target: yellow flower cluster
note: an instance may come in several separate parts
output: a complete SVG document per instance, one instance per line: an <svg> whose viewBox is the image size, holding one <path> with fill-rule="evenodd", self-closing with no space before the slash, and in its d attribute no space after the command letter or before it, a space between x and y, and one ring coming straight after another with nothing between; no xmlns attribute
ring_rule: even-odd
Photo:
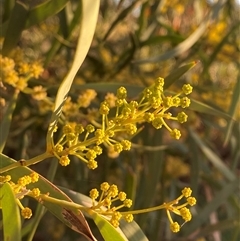
<svg viewBox="0 0 240 241"><path fill-rule="evenodd" d="M23 57L22 51L20 49L16 49L12 54L12 58L10 57L5 57L1 55L0 56L0 67L1 65L0 72L1 80L3 84L7 84L12 86L22 91L26 89L28 85L27 81L31 78L39 78L39 77L43 71L43 69L41 65L37 62L29 63L24 60Z"/></svg>
<svg viewBox="0 0 240 241"><path fill-rule="evenodd" d="M118 154L125 150L130 150L132 144L128 139L142 129L137 125L147 122L157 129L164 127L169 131L171 136L176 139L180 138L181 134L179 130L175 128L170 128L165 120L171 120L179 122L180 124L186 122L188 116L183 112L178 113L175 117L168 110L173 107L178 107L185 108L190 106L190 99L186 96L192 92L192 86L188 84L184 84L181 92L173 96L165 96L163 89L165 79L157 78L152 86L143 90L139 101L127 101L127 91L124 87L120 87L117 92L116 96L108 94L105 99L100 105L98 113L101 117L100 123L93 119L91 120L92 124L85 125L73 123L66 124L63 128L63 134L56 144L52 143L53 148L52 153L59 159L59 163L63 166L67 166L70 162L69 155L74 155L87 164L90 169L95 169L97 166L96 157L102 153L102 149L99 145L103 144L113 152ZM96 95L93 91L89 90L79 97L79 103L75 106L88 106L90 102L87 102L87 95L91 101ZM66 110L74 112L75 107L67 102ZM113 110L110 115L111 108ZM112 117L112 112L115 113Z"/></svg>
<svg viewBox="0 0 240 241"><path fill-rule="evenodd" d="M21 204L20 199L23 199L25 195L27 195L36 198L40 195L40 191L38 188L34 188L31 190L25 187L31 183L34 183L38 181L39 177L39 176L36 172L32 172L30 175L26 175L22 177L19 178L15 184L12 180L11 182L11 176L9 175L4 176L0 176L0 183L4 183L7 182L9 183L15 195L17 204L18 204L21 210L21 215L26 219L27 219L31 218L32 214L32 210L31 209L27 207L23 207L22 202Z"/></svg>
<svg viewBox="0 0 240 241"><path fill-rule="evenodd" d="M99 193L97 189L92 189L90 192L90 196L92 199L92 205L91 209L100 214L106 217L107 221L108 219L112 225L117 228L119 225L119 220L122 218L128 222L134 221L133 220L133 215L129 213L130 214L124 214L124 215L120 212L118 210L124 207L130 208L132 205L132 201L133 200L125 198L127 197L125 192L119 192L117 186L113 184L114 185L110 185L106 182L103 182L100 187L101 192L100 197L99 196ZM119 199L123 203L116 207L111 204ZM96 200L98 198L100 199Z"/></svg>
<svg viewBox="0 0 240 241"><path fill-rule="evenodd" d="M188 205L193 206L196 204L196 200L195 198L191 196L192 190L189 188L185 187L182 191L182 196L181 194L178 198L171 202L165 204L165 206L168 218L170 222L170 228L172 231L173 232L179 232L182 225L181 226L177 223L179 222L174 222L172 219L170 212L172 212L182 217L185 222L183 223L185 223L191 220L192 219L192 215L190 211L186 206ZM179 201L184 197L186 198L186 202L180 205L178 205Z"/></svg>
<svg viewBox="0 0 240 241"><path fill-rule="evenodd" d="M162 209L166 210L168 218L170 222L170 229L174 232L178 232L181 227L178 222L173 222L170 212L172 212L182 217L184 221L184 224L192 219L192 215L190 211L186 206L194 206L196 203L196 199L191 196L192 190L186 187L182 190L182 194L176 199L167 203L154 207L145 209L119 212L119 210L124 207L130 208L132 205L132 200L126 198L126 193L118 191L117 185L109 185L106 181L100 185L101 194L99 196L99 191L95 188L91 190L89 195L92 200L92 206L90 209L102 215L115 227L119 227L119 220L122 218L129 222L133 221L133 214L145 213ZM113 206L113 202L118 201L116 200L121 200L122 204L118 206ZM179 206L179 201L184 197L186 198L186 202L180 205Z"/></svg>

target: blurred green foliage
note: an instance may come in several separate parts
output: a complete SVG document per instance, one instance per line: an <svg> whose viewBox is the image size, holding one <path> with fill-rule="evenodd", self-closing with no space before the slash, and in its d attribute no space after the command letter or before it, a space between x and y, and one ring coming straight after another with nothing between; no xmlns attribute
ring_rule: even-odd
<svg viewBox="0 0 240 241"><path fill-rule="evenodd" d="M145 208L173 199L184 186L190 186L198 202L193 211L193 220L186 224L177 235L169 232L167 216L161 211L135 216L136 221L150 240L175 240L216 241L239 240L240 236L239 176L240 166L239 92L240 88L239 61L239 52L240 40L239 29L240 21L239 16L240 6L233 0L206 1L172 0L102 0L95 35L89 52L75 79L70 92L72 100L76 100L82 91L89 88L98 91L98 95L90 108L96 108L107 92L115 92L118 86L122 85L126 87L131 98L135 98L144 87L151 84L157 76L166 77L175 69L186 63L198 60L198 64L170 87L169 91L178 90L183 83L190 83L194 88L192 104L187 112L189 119L187 123L181 126L182 137L180 141L170 139L165 130L159 132L146 124L141 132L131 140L134 144L132 150L113 159L106 150L98 159L99 167L92 172L74 157L69 167L56 167L51 159L36 165L32 168L57 185L63 186L81 193L88 194L89 190L104 181L117 184L134 202L134 209ZM23 51L26 59L30 61L40 59L45 69L40 79L29 79L29 87L40 86L46 88L49 100L54 100L58 87L71 65L75 52L81 7L80 1L21 1L6 0L1 2L1 36L5 38L2 49L2 54L7 55L18 45ZM52 109L46 107L46 101L34 99L25 93L20 93L13 115L10 130L3 153L17 160L30 158L44 152L46 135ZM47 213L41 220L33 240L84 240ZM1 119L6 113L7 106L11 106L12 90L1 87ZM68 121L86 122L80 115L74 116L62 115L61 123ZM82 107L78 112L86 114L86 110Z"/></svg>

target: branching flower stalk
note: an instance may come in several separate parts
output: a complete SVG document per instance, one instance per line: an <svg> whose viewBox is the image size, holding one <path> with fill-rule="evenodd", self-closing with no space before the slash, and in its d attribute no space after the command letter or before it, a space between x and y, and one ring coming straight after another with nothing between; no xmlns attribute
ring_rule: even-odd
<svg viewBox="0 0 240 241"><path fill-rule="evenodd" d="M136 135L142 127L140 125L147 122L151 124L154 128L159 129L164 126L170 133L173 138L178 139L182 136L178 129L172 129L167 123L168 119L182 123L187 122L187 116L184 112L180 112L174 117L169 111L170 108L175 107L187 108L190 104L190 99L184 95L192 93L192 87L188 84L183 85L182 91L174 96L165 96L163 89L164 83L164 78L157 78L152 86L148 88L145 88L140 97L139 101L127 101L127 91L124 87L120 87L117 91L116 96L106 96L105 100L100 105L98 112L102 118L99 124L95 119L92 123L85 126L77 123L70 123L65 125L62 130L63 134L55 145L52 139L52 154L59 159L59 163L63 166L67 166L70 162L69 155L74 155L84 162L91 169L95 169L97 165L96 157L102 153L102 144L108 148L119 154L123 151L132 149L130 140L132 136ZM95 95L90 91L88 91L90 98ZM114 116L111 112L115 112Z"/></svg>
<svg viewBox="0 0 240 241"><path fill-rule="evenodd" d="M34 183L38 181L39 177L35 171L30 174L22 177L18 179L17 183L11 182L11 175L0 176L0 183L8 182L11 186L12 189L15 194L16 200L21 212L22 217L26 219L30 219L32 215L32 210L28 207L23 206L20 200L27 196L31 197L43 204L46 202L50 202L65 208L77 211L78 210L87 212L90 216L94 212L102 216L116 228L119 226L120 219L123 219L127 222L132 222L134 218L133 215L165 209L170 223L170 229L174 232L178 232L183 224L184 224L192 219L192 215L187 206L194 206L196 203L196 199L191 196L192 190L187 187L184 188L180 196L172 201L154 207L137 210L121 211L123 207L130 208L132 205L132 200L127 198L126 192L119 192L118 188L115 184L110 185L106 182L103 182L100 187L101 193L99 196L99 191L95 188L91 190L89 195L92 200L92 206L88 207L72 202L67 201L54 198L46 194L42 194L38 188L30 189L26 187L31 183ZM171 216L171 213L181 216L184 221L181 226L178 222L174 222ZM123 202L116 207L115 205L116 201ZM184 199L183 198L187 199L182 204L178 203Z"/></svg>
<svg viewBox="0 0 240 241"><path fill-rule="evenodd" d="M59 162L62 166L66 166L70 164L69 156L73 155L77 157L87 165L89 169L95 169L97 165L96 157L102 153L102 145L106 146L109 150L118 154L125 150L130 150L132 144L129 140L143 128L140 125L147 122L157 129L164 127L169 131L171 136L176 139L180 138L181 134L178 129L173 129L167 124L166 120L171 120L183 123L187 121L187 115L183 112L178 113L175 117L168 110L173 107L180 107L185 108L190 105L190 98L181 95L189 95L192 91L192 87L188 84L183 85L182 91L174 96L166 96L163 90L164 82L164 78L157 78L152 86L144 89L138 101L127 101L127 91L124 87L120 87L117 91L116 96L112 94L107 94L105 99L100 105L98 113L101 117L99 121L93 118L90 120L91 124L84 126L80 123L71 123L64 125L62 132L64 132L56 144L52 137L49 144L48 142L46 152L26 161L20 161L0 169L0 174L19 166L29 166L54 156L58 158ZM39 86L34 87L31 91L28 86L28 81L31 77L38 78L43 70L41 66L37 63L29 64L28 62L24 62L21 51L17 49L13 54L14 58L3 57L0 55L2 81L4 84L11 85L17 89L27 94L31 94L37 101L46 98L46 90ZM77 107L88 107L93 99L97 96L95 90L87 90L79 96ZM64 108L71 112L72 108L68 99ZM110 110L115 113L115 115L110 114Z"/></svg>

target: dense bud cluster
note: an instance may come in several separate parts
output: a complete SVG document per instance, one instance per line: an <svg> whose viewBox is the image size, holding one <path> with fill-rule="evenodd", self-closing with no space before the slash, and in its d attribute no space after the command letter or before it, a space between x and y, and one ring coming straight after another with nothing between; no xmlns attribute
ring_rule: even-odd
<svg viewBox="0 0 240 241"><path fill-rule="evenodd" d="M164 85L164 78L157 78L153 85L144 89L138 101L127 101L127 89L121 86L117 91L116 97L112 94L107 94L105 100L101 103L98 112L101 120L99 124L98 119L90 119L91 124L84 125L75 123L68 123L63 128L63 135L53 147L53 154L59 159L59 163L63 166L67 166L70 162L69 155L74 155L87 164L90 169L95 169L97 165L96 157L102 153L102 149L100 145L104 144L109 150L109 154L111 151L111 156L116 156L124 150L130 150L131 146L130 138L141 130L140 125L145 122L150 123L154 128L158 129L165 127L174 139L178 139L182 136L180 130L170 127L167 123L168 120L176 121L181 124L187 121L187 115L182 111L175 116L168 110L173 107L180 107L185 108L190 105L190 99L183 95L189 95L192 91L192 87L188 84L183 85L182 91L174 96L166 96L163 89ZM92 100L96 95L94 90L86 90L77 101ZM79 106L86 106L86 104L78 105ZM67 101L67 106L71 103Z"/></svg>
<svg viewBox="0 0 240 241"><path fill-rule="evenodd" d="M92 205L91 209L100 214L106 217L114 227L118 227L119 225L119 221L122 217L123 218L128 222L134 221L133 220L133 215L131 214L126 214L124 215L118 210L124 207L130 208L132 205L132 201L133 200L125 198L127 197L126 193L121 191L121 192L118 191L118 187L114 184L110 185L106 182L103 182L100 187L101 193L99 198L99 192L95 188L90 191L90 196L92 200ZM113 203L118 200L122 202L123 203L117 206L113 206ZM97 200L98 197L99 199Z"/></svg>
<svg viewBox="0 0 240 241"><path fill-rule="evenodd" d="M176 232L180 231L181 226L178 222L174 222L171 216L171 212L180 216L181 216L185 223L192 219L192 215L189 208L187 208L188 205L192 206L196 204L196 199L191 196L192 190L186 187L182 190L182 194L178 198L174 200L155 207L145 209L128 211L120 211L121 208L125 207L130 208L132 205L132 200L126 198L126 193L118 191L117 185L110 185L106 182L103 182L100 187L101 192L99 196L99 191L95 188L91 190L89 195L92 200L92 206L90 209L102 215L115 227L119 227L119 221L122 217L125 221L129 222L133 221L133 214L145 213L162 209L165 209L170 223L170 228L172 232ZM115 206L112 204L119 199L122 203L121 205ZM185 197L187 201L182 204L178 203Z"/></svg>

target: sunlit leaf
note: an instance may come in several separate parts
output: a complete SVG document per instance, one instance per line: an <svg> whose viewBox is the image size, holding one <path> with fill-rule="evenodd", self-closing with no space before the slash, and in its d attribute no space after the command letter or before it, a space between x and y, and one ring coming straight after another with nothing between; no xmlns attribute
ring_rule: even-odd
<svg viewBox="0 0 240 241"><path fill-rule="evenodd" d="M16 202L15 195L9 183L3 183L5 184L0 184L0 205L2 209L3 219L3 229L4 241L21 241L21 222L19 208Z"/></svg>
<svg viewBox="0 0 240 241"><path fill-rule="evenodd" d="M71 67L67 75L59 87L58 92L56 97L54 111L52 115L49 127L49 130L47 138L47 143L50 143L55 125L61 113L62 107L70 89L74 78L77 72L84 60L90 47L94 34L97 21L100 1L98 0L93 1L83 0L82 4L81 25L79 35L77 47L73 62Z"/></svg>

